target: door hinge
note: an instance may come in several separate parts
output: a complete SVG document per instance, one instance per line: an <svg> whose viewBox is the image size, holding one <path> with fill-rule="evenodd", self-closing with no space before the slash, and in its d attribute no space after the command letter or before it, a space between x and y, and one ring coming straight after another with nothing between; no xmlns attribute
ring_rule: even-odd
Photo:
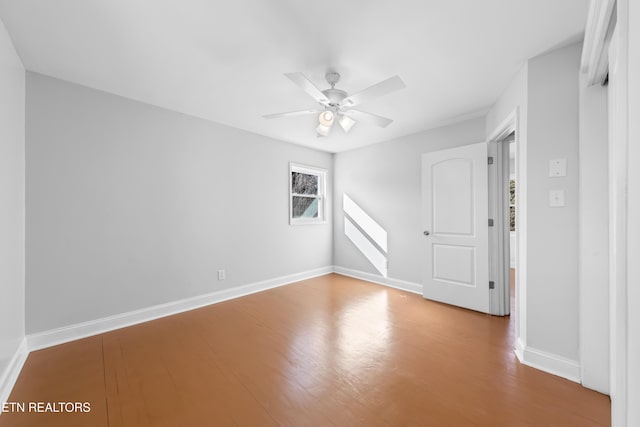
<svg viewBox="0 0 640 427"><path fill-rule="evenodd" d="M495 287L495 282L493 281L489 281L489 289L494 289Z"/></svg>
<svg viewBox="0 0 640 427"><path fill-rule="evenodd" d="M493 227L494 225L494 219L488 219L488 225L489 227Z"/></svg>
<svg viewBox="0 0 640 427"><path fill-rule="evenodd" d="M488 164L491 165L494 163L494 158L492 157L488 157Z"/></svg>

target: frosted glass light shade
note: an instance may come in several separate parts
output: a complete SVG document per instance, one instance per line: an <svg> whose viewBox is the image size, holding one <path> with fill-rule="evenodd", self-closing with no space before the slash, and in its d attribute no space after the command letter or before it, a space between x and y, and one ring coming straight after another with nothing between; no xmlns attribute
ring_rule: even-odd
<svg viewBox="0 0 640 427"><path fill-rule="evenodd" d="M341 116L338 121L340 125L345 132L346 133L348 133L352 127L356 124L356 121L346 116Z"/></svg>
<svg viewBox="0 0 640 427"><path fill-rule="evenodd" d="M319 124L316 129L316 132L321 136L328 136L329 132L331 128L322 124Z"/></svg>
<svg viewBox="0 0 640 427"><path fill-rule="evenodd" d="M319 118L319 123L324 126L330 127L333 123L334 117L334 115L332 111L324 111L320 113Z"/></svg>

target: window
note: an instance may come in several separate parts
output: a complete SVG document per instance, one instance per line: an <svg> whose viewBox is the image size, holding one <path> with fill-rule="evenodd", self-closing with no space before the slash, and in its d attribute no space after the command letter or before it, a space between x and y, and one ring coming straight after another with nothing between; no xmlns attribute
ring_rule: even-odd
<svg viewBox="0 0 640 427"><path fill-rule="evenodd" d="M326 172L325 170L312 167L299 165L290 163L290 224L300 224L325 223L325 202Z"/></svg>

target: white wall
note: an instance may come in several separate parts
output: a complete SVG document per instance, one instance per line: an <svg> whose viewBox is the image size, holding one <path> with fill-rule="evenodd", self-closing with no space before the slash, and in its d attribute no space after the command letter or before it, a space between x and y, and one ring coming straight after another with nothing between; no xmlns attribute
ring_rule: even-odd
<svg viewBox="0 0 640 427"><path fill-rule="evenodd" d="M27 76L26 194L27 260L26 275L27 333L34 333L242 285L332 265L332 224L297 226L288 225L288 174L290 161L326 168L332 181L332 155L271 139L29 72ZM217 281L216 270L226 269L226 281Z"/></svg>
<svg viewBox="0 0 640 427"><path fill-rule="evenodd" d="M609 227L608 202L609 198L608 185L609 180L608 167L608 127L607 88L599 85L587 87L585 73L580 75L579 110L579 253L580 333L579 337L580 347L581 379L584 386L609 394L609 273L608 269Z"/></svg>
<svg viewBox="0 0 640 427"><path fill-rule="evenodd" d="M1 20L0 22L0 388L10 362L25 336L24 321L24 302L25 282L24 278L25 254L24 250L25 232L25 186L24 182L25 166L25 71ZM0 395L0 404L4 397Z"/></svg>
<svg viewBox="0 0 640 427"><path fill-rule="evenodd" d="M573 361L579 361L578 335L578 145L578 80L581 45L576 44L530 59L528 69L527 157L527 317L527 345L531 348ZM549 178L549 160L557 158L567 158L567 177ZM549 208L549 190L565 190L565 208Z"/></svg>
<svg viewBox="0 0 640 427"><path fill-rule="evenodd" d="M390 279L397 279L421 285L424 248L424 239L421 220L421 154L427 152L484 141L484 120L476 119L396 139L364 148L336 154L334 166L335 181L334 230L334 262L337 266L371 274L378 275L375 269L344 234L344 217L341 200L344 192L388 232L388 275Z"/></svg>

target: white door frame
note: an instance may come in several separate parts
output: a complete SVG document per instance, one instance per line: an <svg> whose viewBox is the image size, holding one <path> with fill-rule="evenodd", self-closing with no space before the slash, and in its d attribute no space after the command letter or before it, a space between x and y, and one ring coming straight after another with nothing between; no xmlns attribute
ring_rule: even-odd
<svg viewBox="0 0 640 427"><path fill-rule="evenodd" d="M609 74L609 166L609 192L610 250L609 254L610 326L610 386L612 427L640 425L640 407L636 404L640 397L640 370L635 362L640 357L640 314L638 316L640 272L637 261L640 251L640 195L639 174L637 166L640 156L638 145L640 127L634 119L640 112L640 80L638 74L640 63L636 54L640 45L640 12L632 0L599 0L590 2L582 62L582 69L595 78L589 83L597 83L604 77L607 63ZM610 45L618 45L613 53L609 48L607 39L615 27L616 34Z"/></svg>
<svg viewBox="0 0 640 427"><path fill-rule="evenodd" d="M516 247L515 276L516 299L515 304L515 320L515 341L514 346L516 354L521 361L523 357L523 353L526 346L526 259L526 174L522 173L526 162L526 152L523 148L520 126L520 114L519 107L516 107L496 128L490 135L488 139L489 144L497 144L504 140L511 132L515 132L515 173L517 185L516 190ZM495 275L508 270L509 261L503 257L506 251L505 244L508 245L508 241L495 237L496 245L491 249L490 254L495 262L491 262L495 269ZM508 280L503 280L496 283L496 291L492 301L492 307L500 308L500 304L509 304L509 293ZM497 212L501 207L496 203L501 194L493 194L493 212ZM496 191L498 186L494 185L490 191ZM497 221L496 226L503 224Z"/></svg>
<svg viewBox="0 0 640 427"><path fill-rule="evenodd" d="M627 90L627 81L626 56L620 53L626 52L626 39L620 36L620 28L616 28L613 34L609 50L609 195L609 237L610 323L610 393L612 400L612 426L626 426L629 403L627 393L627 322L628 317L627 296L627 188L628 177L627 156L628 147Z"/></svg>
<svg viewBox="0 0 640 427"><path fill-rule="evenodd" d="M493 226L489 227L489 247L490 277L496 286L491 293L490 300L491 314L499 316L510 315L509 259L510 251L510 237L508 229L508 217L509 205L508 201L509 161L509 155L508 144L504 142L506 137L512 132L507 132L506 136L500 135L500 139L488 144L488 154L493 160L489 168L489 217L493 222Z"/></svg>

